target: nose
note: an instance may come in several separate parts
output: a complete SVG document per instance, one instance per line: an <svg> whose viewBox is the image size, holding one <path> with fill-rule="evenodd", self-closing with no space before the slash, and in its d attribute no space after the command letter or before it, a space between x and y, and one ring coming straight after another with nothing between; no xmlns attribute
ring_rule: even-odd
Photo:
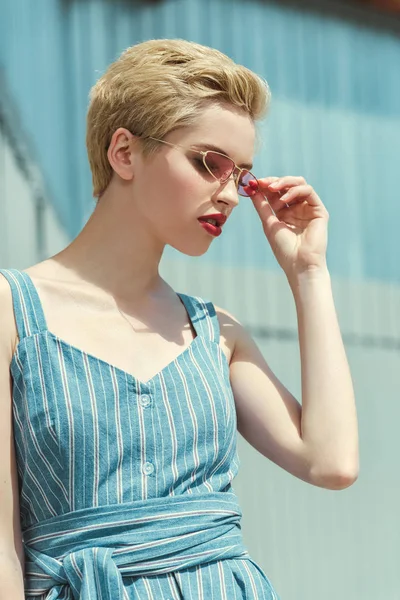
<svg viewBox="0 0 400 600"><path fill-rule="evenodd" d="M215 195L215 202L220 205L224 205L229 206L232 211L239 203L239 196L237 186L235 179L231 176L227 181L222 184L218 190Z"/></svg>

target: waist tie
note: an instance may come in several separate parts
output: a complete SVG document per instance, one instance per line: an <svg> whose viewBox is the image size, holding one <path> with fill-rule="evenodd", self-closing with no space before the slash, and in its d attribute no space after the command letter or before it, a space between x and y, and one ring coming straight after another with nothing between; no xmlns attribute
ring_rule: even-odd
<svg viewBox="0 0 400 600"><path fill-rule="evenodd" d="M46 600L54 600L65 598L65 585L70 587L74 600L87 600L99 597L103 600L125 600L123 576L138 576L162 574L223 559L249 557L243 544L240 525L241 511L235 493L214 492L198 495L173 496L77 510L38 523L24 531L25 563L25 592L29 598L51 591Z"/></svg>

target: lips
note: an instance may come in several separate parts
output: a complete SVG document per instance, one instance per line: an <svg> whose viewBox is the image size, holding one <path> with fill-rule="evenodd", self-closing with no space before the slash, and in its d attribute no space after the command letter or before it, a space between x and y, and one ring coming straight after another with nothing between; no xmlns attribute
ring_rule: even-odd
<svg viewBox="0 0 400 600"><path fill-rule="evenodd" d="M221 226L226 222L227 218L226 216L220 213L215 213L217 214L213 214L205 215L199 218L199 221L203 221L202 222L211 220L216 222L216 226Z"/></svg>
<svg viewBox="0 0 400 600"><path fill-rule="evenodd" d="M198 220L200 224L207 232L217 238L222 232L222 225L226 222L227 218L224 214L219 213L215 214L205 215L199 218Z"/></svg>

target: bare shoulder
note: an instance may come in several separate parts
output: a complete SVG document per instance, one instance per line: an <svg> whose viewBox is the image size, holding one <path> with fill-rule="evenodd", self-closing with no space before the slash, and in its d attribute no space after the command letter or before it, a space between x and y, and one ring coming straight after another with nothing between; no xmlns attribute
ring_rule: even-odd
<svg viewBox="0 0 400 600"><path fill-rule="evenodd" d="M38 279L50 280L54 278L56 279L58 278L54 276L55 272L57 263L53 260L53 256L51 258L44 260L29 267L24 270L29 276Z"/></svg>
<svg viewBox="0 0 400 600"><path fill-rule="evenodd" d="M238 319L227 310L218 306L214 306L217 315L221 330L221 335L223 330L229 336L233 332L237 330L242 327Z"/></svg>
<svg viewBox="0 0 400 600"><path fill-rule="evenodd" d="M233 315L228 311L219 307L215 307L220 326L221 334L221 340L229 349L229 363L231 367L234 362L251 362L260 366L266 367L266 362L261 352L251 334L241 322Z"/></svg>
<svg viewBox="0 0 400 600"><path fill-rule="evenodd" d="M245 334L245 330L243 326L236 317L235 317L227 310L217 306L215 306L217 316L220 328L221 340L221 346L227 356L229 364L230 364L233 358L235 351L240 340Z"/></svg>

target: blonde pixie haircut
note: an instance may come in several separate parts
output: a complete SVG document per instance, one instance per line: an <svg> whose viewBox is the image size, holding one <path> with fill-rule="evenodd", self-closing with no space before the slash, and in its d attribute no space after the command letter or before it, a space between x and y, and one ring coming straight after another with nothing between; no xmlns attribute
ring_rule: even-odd
<svg viewBox="0 0 400 600"><path fill-rule="evenodd" d="M111 181L113 171L107 157L107 152L113 133L121 126L141 137L143 155L147 156L156 151L160 144L146 138L150 136L163 139L167 134L180 127L195 125L205 107L214 102L227 104L244 110L255 121L264 116L270 100L270 94L267 82L247 68L236 63L220 51L195 43L178 39L161 39L145 41L126 49L91 89L87 121L86 143L93 181L93 197L100 197Z"/></svg>

